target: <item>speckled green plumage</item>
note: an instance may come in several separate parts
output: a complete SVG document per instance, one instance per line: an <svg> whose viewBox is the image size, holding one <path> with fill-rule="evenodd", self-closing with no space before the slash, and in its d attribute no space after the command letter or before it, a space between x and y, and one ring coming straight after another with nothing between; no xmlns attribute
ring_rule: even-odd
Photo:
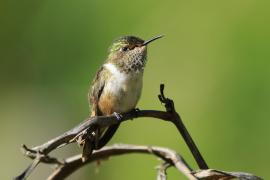
<svg viewBox="0 0 270 180"><path fill-rule="evenodd" d="M113 41L112 45L109 48L109 53L113 53L117 51L122 47L126 45L130 45L141 44L145 41L137 37L133 36L123 36Z"/></svg>

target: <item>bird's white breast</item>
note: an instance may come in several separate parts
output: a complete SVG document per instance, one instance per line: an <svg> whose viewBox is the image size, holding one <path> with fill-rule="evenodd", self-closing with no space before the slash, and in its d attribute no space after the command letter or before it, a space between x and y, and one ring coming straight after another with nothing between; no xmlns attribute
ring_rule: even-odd
<svg viewBox="0 0 270 180"><path fill-rule="evenodd" d="M111 73L111 77L106 81L106 86L105 84L104 91L105 93L109 93L116 97L117 101L118 101L116 107L115 111L120 112L126 112L131 110L135 108L140 97L142 89L142 82L143 72L130 72L128 73L120 72L115 65L111 63L108 63L103 66Z"/></svg>

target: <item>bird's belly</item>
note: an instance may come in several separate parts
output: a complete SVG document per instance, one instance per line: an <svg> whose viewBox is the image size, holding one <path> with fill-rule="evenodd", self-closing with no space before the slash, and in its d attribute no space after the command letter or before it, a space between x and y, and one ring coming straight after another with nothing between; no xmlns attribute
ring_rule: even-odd
<svg viewBox="0 0 270 180"><path fill-rule="evenodd" d="M141 94L142 88L142 74L137 76L119 78L112 77L106 84L103 91L104 91L100 100L105 102L105 107L107 104L107 107L106 114L116 112L122 113L127 112L135 108L137 104Z"/></svg>

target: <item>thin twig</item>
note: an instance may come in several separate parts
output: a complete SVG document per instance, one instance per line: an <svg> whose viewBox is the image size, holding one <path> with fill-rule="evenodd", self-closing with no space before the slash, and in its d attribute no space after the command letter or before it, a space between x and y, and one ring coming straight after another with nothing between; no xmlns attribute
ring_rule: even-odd
<svg viewBox="0 0 270 180"><path fill-rule="evenodd" d="M34 153L33 152L39 151L42 153L47 154L51 152L51 151L64 146L70 143L76 142L74 140L75 137L85 130L92 127L106 127L115 124L121 123L125 121L141 117L148 117L157 118L162 120L169 121L171 120L171 115L168 113L163 111L149 110L144 110L140 111L140 110L136 112L131 112L122 114L122 118L120 120L115 117L115 115L90 117L86 119L86 120L70 130L55 138L39 146L37 146L33 148L29 152L28 151L29 155Z"/></svg>
<svg viewBox="0 0 270 180"><path fill-rule="evenodd" d="M79 155L66 159L64 164L63 165L59 165L53 173L49 176L48 180L60 180L65 178L78 169L87 164L98 160L106 159L112 156L128 154L133 153L138 153L151 154L156 156L160 158L170 165L174 166L188 178L192 180L196 179L191 173L192 170L182 157L174 151L167 148L158 147L152 146L141 146L135 145L119 144L115 144L117 145L109 146L105 147L100 150L94 152L89 158L86 162L82 162L81 157L81 155Z"/></svg>
<svg viewBox="0 0 270 180"><path fill-rule="evenodd" d="M163 163L158 167L157 180L166 180L167 179L167 175L166 170L171 166L173 165L169 164L171 163L165 162Z"/></svg>
<svg viewBox="0 0 270 180"><path fill-rule="evenodd" d="M200 169L208 169L208 166L206 162L202 156L199 150L193 140L191 136L185 126L180 116L175 110L174 104L173 100L170 99L165 97L164 92L164 84L161 84L160 87L160 95L158 96L160 101L165 104L165 109L166 107L167 112L170 112L172 116L171 120L177 128L180 133L182 136L185 142L189 148Z"/></svg>
<svg viewBox="0 0 270 180"><path fill-rule="evenodd" d="M134 153L140 153L154 155L162 159L165 162L159 167L157 179L160 180L166 180L166 169L171 166L173 166L180 172L185 175L188 179L192 180L197 179L212 180L231 179L238 178L241 180L262 180L261 178L249 173L239 172L229 172L218 170L213 169L201 170L192 171L192 170L183 158L179 154L172 150L167 148L151 146L128 145L126 144L116 144L114 145L105 147L100 150L94 152L86 162L82 162L81 155L77 155L66 159L64 164L58 165L51 175L49 176L47 180L60 180L64 179L80 168L89 163L97 161L106 160L111 157L120 155L124 155Z"/></svg>
<svg viewBox="0 0 270 180"><path fill-rule="evenodd" d="M14 178L14 180L20 180L25 179L32 173L35 168L40 162L40 158L36 157L38 158L35 158L31 164L26 168L26 170L21 173L21 174Z"/></svg>
<svg viewBox="0 0 270 180"><path fill-rule="evenodd" d="M204 180L222 180L227 179L225 180L233 179L237 178L241 180L261 180L263 179L255 175L249 173L241 172L230 172L213 169L208 169L206 170L197 170L191 173L193 174L198 178Z"/></svg>

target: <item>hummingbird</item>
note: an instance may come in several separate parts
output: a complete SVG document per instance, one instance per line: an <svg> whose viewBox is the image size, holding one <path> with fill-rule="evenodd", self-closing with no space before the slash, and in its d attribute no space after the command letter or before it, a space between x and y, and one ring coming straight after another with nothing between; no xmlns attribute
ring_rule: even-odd
<svg viewBox="0 0 270 180"><path fill-rule="evenodd" d="M109 49L107 58L104 64L98 70L93 80L88 96L91 114L90 116L103 116L115 114L117 118L121 118L121 113L129 112L135 109L141 95L143 84L143 78L144 70L147 60L147 48L148 44L162 37L162 35L158 35L146 41L138 37L132 36L124 36L117 39L113 42ZM98 129L91 135L95 137L84 141L82 157L84 161L91 154L93 149L99 149L105 145L112 137L118 128L120 124L112 125L104 129Z"/></svg>

